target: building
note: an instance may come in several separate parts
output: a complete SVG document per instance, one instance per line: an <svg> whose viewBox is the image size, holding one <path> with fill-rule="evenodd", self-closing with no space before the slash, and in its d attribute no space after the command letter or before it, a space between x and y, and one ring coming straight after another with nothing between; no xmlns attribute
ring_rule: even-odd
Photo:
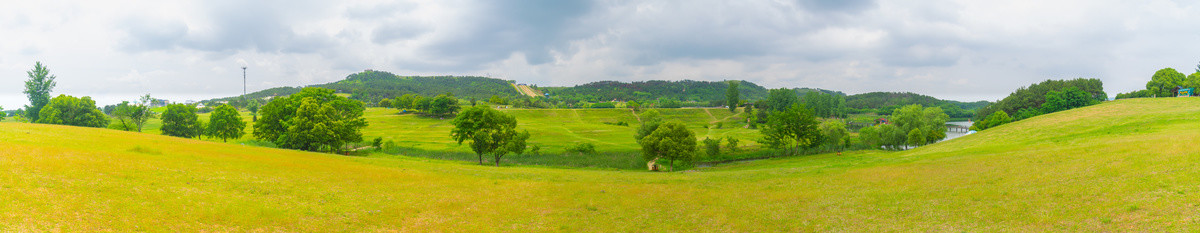
<svg viewBox="0 0 1200 233"><path fill-rule="evenodd" d="M1192 88L1179 88L1177 92L1177 97L1188 97L1194 95L1194 89Z"/></svg>

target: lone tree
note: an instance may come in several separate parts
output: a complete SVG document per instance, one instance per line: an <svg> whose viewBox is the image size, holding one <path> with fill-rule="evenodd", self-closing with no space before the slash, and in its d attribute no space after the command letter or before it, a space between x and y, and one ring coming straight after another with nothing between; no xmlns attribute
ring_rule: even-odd
<svg viewBox="0 0 1200 233"><path fill-rule="evenodd" d="M56 84L54 75L50 75L48 69L40 61L35 63L34 69L26 72L29 78L25 83L25 89L24 93L27 95L31 105L25 107L26 117L32 122L39 122L40 116L40 110L50 102L50 93Z"/></svg>
<svg viewBox="0 0 1200 233"><path fill-rule="evenodd" d="M811 147L819 144L820 134L817 121L809 109L798 103L794 103L790 108L773 111L770 115L767 122L760 131L764 135L760 142L761 143L775 149L783 149L788 154L796 155L801 147Z"/></svg>
<svg viewBox="0 0 1200 233"><path fill-rule="evenodd" d="M135 103L123 102L117 106L112 112L112 116L119 121L122 126L122 129L135 130L138 132L142 132L144 125L150 118L154 117L155 113L149 109L149 105L152 100L149 94L143 96L139 99L139 103Z"/></svg>
<svg viewBox="0 0 1200 233"><path fill-rule="evenodd" d="M686 128L684 124L676 122L668 122L660 125L650 134L638 140L638 142L642 148L644 159L651 161L659 159L664 159L668 160L671 172L675 167L675 161L679 160L688 165L695 157L697 150L697 140L694 133Z"/></svg>
<svg viewBox="0 0 1200 233"><path fill-rule="evenodd" d="M108 117L96 107L95 102L89 97L76 98L72 96L61 95L50 100L48 104L42 107L38 114L39 118L36 123L66 125L92 127L106 127L109 123Z"/></svg>
<svg viewBox="0 0 1200 233"><path fill-rule="evenodd" d="M516 119L512 116L486 106L480 105L461 112L452 122L455 128L451 132L451 137L461 145L465 141L469 140L468 144L477 155L480 165L483 164L482 154L493 154L496 166L500 166L500 160L506 153L522 154L526 147L526 141L529 137L528 132L516 132Z"/></svg>
<svg viewBox="0 0 1200 233"><path fill-rule="evenodd" d="M259 112L261 119L254 124L254 137L260 140L271 141L282 148L312 151L323 151L338 152L345 143L362 141L361 129L368 125L367 121L362 117L364 108L361 102L335 95L333 90L322 88L305 88L299 92L286 97L276 98L260 108Z"/></svg>
<svg viewBox="0 0 1200 233"><path fill-rule="evenodd" d="M210 137L220 138L224 142L230 138L236 139L241 138L244 134L245 124L236 109L230 105L224 104L217 107L211 114L207 129L207 135Z"/></svg>
<svg viewBox="0 0 1200 233"><path fill-rule="evenodd" d="M196 107L192 105L180 104L168 105L162 116L162 122L161 131L163 135L187 138L193 138L201 136L203 130L203 126L196 113Z"/></svg>
<svg viewBox="0 0 1200 233"><path fill-rule="evenodd" d="M738 89L739 85L739 81L728 81L728 86L726 96L726 102L727 106L731 112L736 112L737 107L740 101L739 96L739 91Z"/></svg>

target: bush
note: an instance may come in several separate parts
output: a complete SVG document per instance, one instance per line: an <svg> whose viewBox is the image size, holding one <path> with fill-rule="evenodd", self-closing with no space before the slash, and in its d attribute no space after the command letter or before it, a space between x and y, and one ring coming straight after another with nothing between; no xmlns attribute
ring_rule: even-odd
<svg viewBox="0 0 1200 233"><path fill-rule="evenodd" d="M613 103L609 102L600 102L602 103L598 103L592 104L591 103L590 108L615 108L615 106Z"/></svg>
<svg viewBox="0 0 1200 233"><path fill-rule="evenodd" d="M540 155L540 146L536 145L531 145L529 152L532 155Z"/></svg>
<svg viewBox="0 0 1200 233"><path fill-rule="evenodd" d="M380 137L376 137L378 138L373 139L372 143L372 147L376 148L378 150L382 150L382 138Z"/></svg>
<svg viewBox="0 0 1200 233"><path fill-rule="evenodd" d="M708 156L715 156L720 154L720 139L717 139L707 138L703 140L704 148L705 146L705 151Z"/></svg>
<svg viewBox="0 0 1200 233"><path fill-rule="evenodd" d="M567 152L585 154L592 154L596 153L595 147L592 143L586 142L580 142L566 149Z"/></svg>
<svg viewBox="0 0 1200 233"><path fill-rule="evenodd" d="M739 140L728 135L725 139L726 143L726 147L728 151L735 152L738 150L738 146Z"/></svg>

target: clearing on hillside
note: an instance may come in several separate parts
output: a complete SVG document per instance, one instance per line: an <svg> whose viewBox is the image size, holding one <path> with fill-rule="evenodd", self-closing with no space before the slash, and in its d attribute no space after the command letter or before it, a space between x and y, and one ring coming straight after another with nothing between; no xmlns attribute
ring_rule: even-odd
<svg viewBox="0 0 1200 233"><path fill-rule="evenodd" d="M516 231L665 232L690 231L750 232L781 231L1185 231L1199 228L1195 216L1200 216L1200 156L1195 147L1200 135L1200 98L1122 100L1035 117L953 140L902 152L863 152L766 160L705 169L695 172L663 173L482 166L406 157L383 158L342 156L243 146L100 129L0 122L0 225L0 231Z"/></svg>

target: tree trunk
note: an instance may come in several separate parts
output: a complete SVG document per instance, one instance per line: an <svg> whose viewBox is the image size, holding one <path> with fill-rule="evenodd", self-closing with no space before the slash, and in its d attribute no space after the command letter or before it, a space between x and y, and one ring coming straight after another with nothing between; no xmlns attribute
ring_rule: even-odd
<svg viewBox="0 0 1200 233"><path fill-rule="evenodd" d="M500 161L502 157L503 156L496 156L495 159L495 163L496 167L499 167L500 165Z"/></svg>
<svg viewBox="0 0 1200 233"><path fill-rule="evenodd" d="M479 165L482 165L482 154L477 154L479 162Z"/></svg>

